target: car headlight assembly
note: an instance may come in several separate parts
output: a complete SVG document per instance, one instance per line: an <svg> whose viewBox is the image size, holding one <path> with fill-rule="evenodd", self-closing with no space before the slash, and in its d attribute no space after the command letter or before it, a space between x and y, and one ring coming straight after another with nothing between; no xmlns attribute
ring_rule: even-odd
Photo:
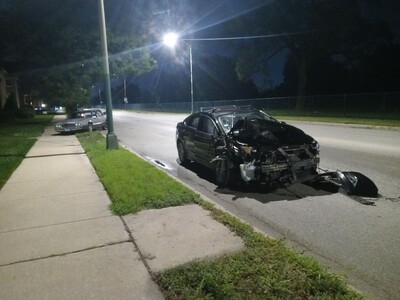
<svg viewBox="0 0 400 300"><path fill-rule="evenodd" d="M320 145L316 140L312 140L314 141L311 143L311 149L317 153L320 151Z"/></svg>

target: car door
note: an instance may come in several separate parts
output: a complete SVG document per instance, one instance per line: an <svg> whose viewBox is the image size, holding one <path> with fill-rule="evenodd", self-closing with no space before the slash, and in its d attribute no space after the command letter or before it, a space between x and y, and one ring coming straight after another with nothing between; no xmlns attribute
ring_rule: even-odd
<svg viewBox="0 0 400 300"><path fill-rule="evenodd" d="M199 116L193 115L185 120L183 126L180 130L180 136L183 143L185 147L186 153L186 155L188 159L196 161L195 146L194 141L197 134L197 129L199 121Z"/></svg>
<svg viewBox="0 0 400 300"><path fill-rule="evenodd" d="M208 167L211 167L210 162L216 155L215 149L215 145L217 134L217 128L214 122L210 117L206 116L201 116L198 125L197 129L197 133L194 140L194 144L196 159L198 162Z"/></svg>
<svg viewBox="0 0 400 300"><path fill-rule="evenodd" d="M94 111L96 110L92 111L91 112L91 121L94 127L101 127L103 125L104 121L104 120L100 111Z"/></svg>

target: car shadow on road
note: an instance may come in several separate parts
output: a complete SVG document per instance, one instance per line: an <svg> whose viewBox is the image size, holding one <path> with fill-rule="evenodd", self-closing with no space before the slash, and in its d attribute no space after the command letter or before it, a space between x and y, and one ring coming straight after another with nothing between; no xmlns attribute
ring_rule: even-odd
<svg viewBox="0 0 400 300"><path fill-rule="evenodd" d="M239 185L228 188L216 188L215 191L222 194L229 194L233 196L232 200L234 201L243 198L250 198L265 204L270 202L285 201L291 201L298 200L310 197L318 197L331 195L338 192L338 188L331 185L317 185L314 183L297 183L284 187L274 188L276 189L254 185Z"/></svg>
<svg viewBox="0 0 400 300"><path fill-rule="evenodd" d="M266 203L278 201L292 201L310 197L326 196L338 193L338 187L328 182L318 182L296 183L287 187L271 188L266 186L253 184L238 183L228 188L221 188L217 187L213 190L220 194L231 195L233 201L244 198L248 198L253 199L262 203ZM197 163L192 162L184 165L183 167L195 173L200 178L208 181L216 185L213 172L209 169Z"/></svg>

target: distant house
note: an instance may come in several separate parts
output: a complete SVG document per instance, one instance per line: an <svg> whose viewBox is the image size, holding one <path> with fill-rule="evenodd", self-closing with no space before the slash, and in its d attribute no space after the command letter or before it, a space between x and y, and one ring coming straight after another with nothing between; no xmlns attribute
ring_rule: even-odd
<svg viewBox="0 0 400 300"><path fill-rule="evenodd" d="M9 96L13 94L15 97L16 106L18 109L22 106L19 95L18 85L17 81L19 80L15 77L7 77L7 72L2 68L0 68L0 111L2 111L3 110Z"/></svg>
<svg viewBox="0 0 400 300"><path fill-rule="evenodd" d="M2 111L5 105L7 97L7 90L6 75L7 73L4 69L0 68L0 111Z"/></svg>

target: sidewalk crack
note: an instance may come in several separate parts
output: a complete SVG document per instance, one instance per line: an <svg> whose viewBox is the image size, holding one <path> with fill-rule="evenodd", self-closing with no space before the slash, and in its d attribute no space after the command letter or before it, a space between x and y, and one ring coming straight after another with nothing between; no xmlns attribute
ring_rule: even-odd
<svg viewBox="0 0 400 300"><path fill-rule="evenodd" d="M62 253L58 254L54 254L46 256L35 258L24 260L14 262L1 265L0 264L0 268L15 265L22 263L31 262L53 258L67 256L67 255L79 253L92 250L104 248L106 247L118 245L126 243L131 243L130 239L122 241L109 243L99 246L95 246L78 250Z"/></svg>
<svg viewBox="0 0 400 300"><path fill-rule="evenodd" d="M54 157L62 156L75 155L83 155L87 153L83 151L82 152L64 153L49 154L37 155L33 155L25 156L25 159L34 158Z"/></svg>
<svg viewBox="0 0 400 300"><path fill-rule="evenodd" d="M49 224L38 226L29 227L23 228L14 229L5 231L0 231L0 234L2 234L14 232L31 230L50 227L59 226L70 224L95 220L109 218L115 218L115 216L113 215L106 215L108 216L103 216L92 218L76 220L72 221L68 221L59 223Z"/></svg>

